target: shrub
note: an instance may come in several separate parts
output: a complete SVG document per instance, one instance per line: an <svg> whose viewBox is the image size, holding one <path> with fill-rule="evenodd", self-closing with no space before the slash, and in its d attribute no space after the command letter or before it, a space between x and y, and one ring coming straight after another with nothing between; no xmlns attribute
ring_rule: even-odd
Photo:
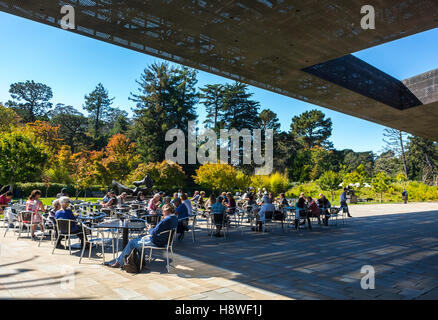
<svg viewBox="0 0 438 320"><path fill-rule="evenodd" d="M142 180L147 173L154 181L154 188L164 191L168 192L183 187L185 183L186 177L185 173L181 166L174 162L168 161L164 161L155 163L151 162L147 164L141 163L137 168L129 177L127 183L131 183L134 181Z"/></svg>

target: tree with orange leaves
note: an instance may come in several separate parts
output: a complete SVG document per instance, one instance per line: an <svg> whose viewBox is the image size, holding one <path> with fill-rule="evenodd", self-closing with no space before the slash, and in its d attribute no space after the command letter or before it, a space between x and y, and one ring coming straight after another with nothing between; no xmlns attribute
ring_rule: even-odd
<svg viewBox="0 0 438 320"><path fill-rule="evenodd" d="M103 160L103 164L105 167L111 180L114 179L118 181L125 181L129 174L136 168L140 161L140 156L136 152L136 147L135 143L131 142L125 135L121 134L117 134L112 136L107 145L104 152L106 157Z"/></svg>

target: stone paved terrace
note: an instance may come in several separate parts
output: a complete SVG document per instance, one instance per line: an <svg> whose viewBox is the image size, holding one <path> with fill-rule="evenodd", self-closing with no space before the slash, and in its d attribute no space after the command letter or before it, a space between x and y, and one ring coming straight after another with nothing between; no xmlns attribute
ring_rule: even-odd
<svg viewBox="0 0 438 320"><path fill-rule="evenodd" d="M199 234L198 241L194 246L189 233L181 243L175 243L176 268L167 275L164 262L158 259L139 275L131 275L117 269L110 269L101 265L101 261L93 252L94 260L85 259L79 266L77 250L71 257L67 251L57 250L52 256L50 241L45 241L37 248L37 243L24 238L17 241L10 231L4 239L2 231L0 235L0 299L27 298L112 299L336 299L438 299L438 203L409 203L411 204L360 205L350 208L354 217L344 225L325 227L315 226L313 230L291 231L283 234L278 228L267 234L232 231L229 239L210 239L203 230ZM362 290L360 286L362 265L373 265L376 271L375 290ZM74 283L64 285L63 277L66 271L74 272ZM112 258L109 252L106 258Z"/></svg>

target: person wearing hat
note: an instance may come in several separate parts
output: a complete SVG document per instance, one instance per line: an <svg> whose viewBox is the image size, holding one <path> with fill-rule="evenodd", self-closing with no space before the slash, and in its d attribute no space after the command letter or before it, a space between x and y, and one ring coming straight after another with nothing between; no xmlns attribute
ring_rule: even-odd
<svg viewBox="0 0 438 320"><path fill-rule="evenodd" d="M68 193L67 195L67 190L66 188L62 188L60 193L57 194L56 197L58 199L62 197L69 197Z"/></svg>

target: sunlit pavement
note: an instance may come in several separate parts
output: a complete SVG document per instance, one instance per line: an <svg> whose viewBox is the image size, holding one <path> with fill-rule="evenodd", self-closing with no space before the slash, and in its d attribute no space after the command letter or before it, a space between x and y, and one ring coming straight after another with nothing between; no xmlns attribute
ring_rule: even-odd
<svg viewBox="0 0 438 320"><path fill-rule="evenodd" d="M401 204L367 205L352 206L350 211L354 217L345 224L338 220L338 226L321 227L315 223L313 230L289 230L283 233L278 225L265 234L243 231L231 230L228 239L218 238L210 239L205 230L197 231L197 242L193 244L190 232L182 242L175 241L175 267L167 274L163 260L158 259L136 276L117 269L110 269L101 265L102 260L93 252L91 261L87 257L79 264L79 250L74 251L71 257L66 250L56 250L53 256L50 241L45 241L39 246L28 238L18 240L11 231L3 238L4 229L0 227L0 299L22 298L103 299L331 299L438 299L438 203L411 203L406 205ZM363 290L361 286L361 268L365 265L373 266L375 271L375 289ZM107 248L107 260L113 256Z"/></svg>

